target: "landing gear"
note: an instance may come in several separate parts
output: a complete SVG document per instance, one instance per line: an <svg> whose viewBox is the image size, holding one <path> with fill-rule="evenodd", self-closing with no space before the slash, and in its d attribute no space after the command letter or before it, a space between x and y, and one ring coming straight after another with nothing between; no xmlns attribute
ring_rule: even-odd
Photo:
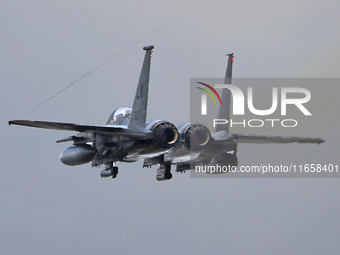
<svg viewBox="0 0 340 255"><path fill-rule="evenodd" d="M156 179L159 181L170 180L172 178L171 169L171 165L169 164L160 164L158 169L157 170L157 174Z"/></svg>
<svg viewBox="0 0 340 255"><path fill-rule="evenodd" d="M118 173L118 167L116 166L115 165L112 169L112 178L116 178Z"/></svg>
<svg viewBox="0 0 340 255"><path fill-rule="evenodd" d="M234 150L233 153L233 157L234 155L237 159L237 144L235 144Z"/></svg>
<svg viewBox="0 0 340 255"><path fill-rule="evenodd" d="M232 167L237 167L238 165L238 160L236 155L228 153L225 153L221 154L221 157L219 162L218 163L218 164Z"/></svg>
<svg viewBox="0 0 340 255"><path fill-rule="evenodd" d="M118 168L117 166L113 166L113 162L108 162L110 163L105 163L105 170L101 171L100 175L101 175L102 178L113 177L111 178L116 178L116 177L118 173Z"/></svg>

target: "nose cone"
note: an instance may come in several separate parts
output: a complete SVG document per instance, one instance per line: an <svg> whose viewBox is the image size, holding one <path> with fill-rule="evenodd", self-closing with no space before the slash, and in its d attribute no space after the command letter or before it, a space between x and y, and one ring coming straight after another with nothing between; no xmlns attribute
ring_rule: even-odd
<svg viewBox="0 0 340 255"><path fill-rule="evenodd" d="M97 153L96 149L89 145L85 144L81 145L75 145L67 148L61 152L59 158L62 163L66 165L72 166L84 164L89 162L93 160L95 157Z"/></svg>

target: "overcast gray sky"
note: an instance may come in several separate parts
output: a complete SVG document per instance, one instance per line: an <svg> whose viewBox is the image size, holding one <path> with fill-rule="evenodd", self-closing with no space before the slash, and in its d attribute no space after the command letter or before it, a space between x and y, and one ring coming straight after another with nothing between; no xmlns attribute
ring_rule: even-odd
<svg viewBox="0 0 340 255"><path fill-rule="evenodd" d="M124 1L12 1L0 2L0 72L1 92L0 96L2 132L0 194L0 249L2 254L100 254L104 253L135 254L337 254L340 247L338 239L340 226L339 179L191 179L189 174L174 174L172 181L160 182L155 181L156 167L142 170L142 162L131 164L119 164L120 170L117 179L100 179L99 170L88 165L73 167L64 166L58 159L59 153L69 144L55 144L54 139L65 137L71 133L6 125L9 119L45 120L91 124L104 124L112 111L120 106L131 106L144 54L141 47L151 44L155 46L151 72L148 119L166 119L176 124L189 120L189 86L191 77L221 77L225 74L226 53L235 52L234 77L339 77L340 41L339 21L340 3L336 1L283 1L279 3L271 1ZM277 164L288 162L316 163L321 162L339 164L339 113L334 111L335 116L329 116L329 125L316 125L304 133L301 129L295 135L319 136L327 141L321 145L239 145L240 163L248 165L266 162ZM112 61L96 72L38 108L34 107L109 58L117 55ZM329 108L339 108L339 101L329 100Z"/></svg>

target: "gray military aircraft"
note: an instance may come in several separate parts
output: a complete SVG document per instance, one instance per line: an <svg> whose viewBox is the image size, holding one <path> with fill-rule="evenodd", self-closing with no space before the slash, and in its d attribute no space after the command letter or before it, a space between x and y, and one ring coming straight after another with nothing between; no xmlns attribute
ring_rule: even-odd
<svg viewBox="0 0 340 255"><path fill-rule="evenodd" d="M105 165L105 169L100 173L101 177L116 177L118 173L117 161L124 162L135 162L139 160L144 160L144 167L150 167L154 165L159 165L156 178L159 181L172 179L171 165L176 165L176 172L183 172L196 166L215 164L237 166L238 162L236 152L237 143L323 143L324 139L301 137L265 136L238 134L230 134L228 125L217 125L216 133L211 133L204 125L194 122L186 122L177 126L165 120L146 121L149 84L150 68L153 45L142 48L146 51L132 108L126 107L120 107L113 112L105 125L83 125L68 123L22 120L15 120L9 121L9 125L13 124L31 127L79 132L75 135L56 140L57 143L73 141L73 145L62 151L59 157L62 163L72 166L79 165L91 162L92 167ZM230 91L223 88L222 95L223 105L220 109L218 119L229 119L230 105ZM224 84L231 84L233 58L233 54L228 54L227 67Z"/></svg>

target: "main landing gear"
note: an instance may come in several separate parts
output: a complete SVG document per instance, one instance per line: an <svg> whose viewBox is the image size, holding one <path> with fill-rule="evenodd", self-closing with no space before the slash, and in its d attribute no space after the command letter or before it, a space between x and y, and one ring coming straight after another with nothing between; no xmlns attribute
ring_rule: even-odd
<svg viewBox="0 0 340 255"><path fill-rule="evenodd" d="M106 178L109 177L116 178L118 173L118 168L117 166L113 166L113 162L108 162L110 163L105 163L105 170L101 171L101 173L100 174L102 178Z"/></svg>
<svg viewBox="0 0 340 255"><path fill-rule="evenodd" d="M159 181L170 180L172 178L171 169L171 165L169 164L160 164L158 169L157 170L157 174L156 179Z"/></svg>

